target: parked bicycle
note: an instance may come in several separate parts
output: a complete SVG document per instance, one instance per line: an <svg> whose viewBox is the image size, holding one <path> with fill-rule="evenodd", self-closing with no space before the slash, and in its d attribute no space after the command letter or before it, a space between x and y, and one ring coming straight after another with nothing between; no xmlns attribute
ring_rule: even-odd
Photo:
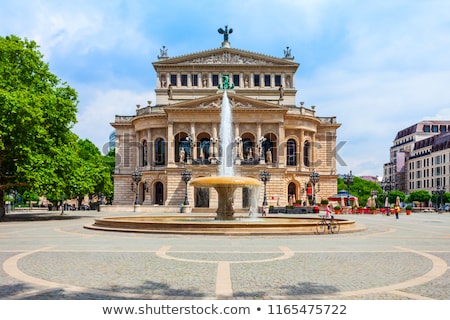
<svg viewBox="0 0 450 320"><path fill-rule="evenodd" d="M339 233L340 229L340 225L334 218L334 216L330 216L328 219L325 215L320 215L321 219L317 224L316 229L318 234L323 234L328 231L334 234L335 233Z"/></svg>

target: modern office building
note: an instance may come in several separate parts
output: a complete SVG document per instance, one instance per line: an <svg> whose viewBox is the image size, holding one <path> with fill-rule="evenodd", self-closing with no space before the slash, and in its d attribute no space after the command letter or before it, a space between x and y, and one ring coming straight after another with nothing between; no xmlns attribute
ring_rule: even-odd
<svg viewBox="0 0 450 320"><path fill-rule="evenodd" d="M412 191L425 190L432 192L438 189L446 188L450 182L450 148L449 137L450 127L450 121L445 121L433 120L431 121L422 121L415 124L398 132L390 149L390 162L384 165L384 172L383 183L389 190L399 190L408 194Z"/></svg>

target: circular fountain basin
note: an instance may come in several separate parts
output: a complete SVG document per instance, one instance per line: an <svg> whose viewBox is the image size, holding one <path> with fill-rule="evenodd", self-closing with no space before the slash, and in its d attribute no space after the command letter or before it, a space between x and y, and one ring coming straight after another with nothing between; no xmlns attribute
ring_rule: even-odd
<svg viewBox="0 0 450 320"><path fill-rule="evenodd" d="M261 184L259 180L252 178L236 176L216 176L212 177L202 177L191 180L191 185L198 187L214 187L218 194L218 207L216 212L217 214L215 218L217 220L234 220L233 195L235 190L240 187L260 186Z"/></svg>
<svg viewBox="0 0 450 320"><path fill-rule="evenodd" d="M261 182L258 180L253 178L234 176L215 176L211 177L203 177L197 178L192 180L190 184L197 187L227 187L229 186L235 189L239 187L256 186L260 186Z"/></svg>
<svg viewBox="0 0 450 320"><path fill-rule="evenodd" d="M86 226L85 228L98 230L166 234L190 234L213 235L286 235L315 234L317 224L321 218L309 217L250 217L238 216L233 220L224 220L220 221L216 220L212 217L202 216L128 216L126 217L108 217L95 219L95 224ZM345 233L362 231L366 229L364 226L357 225L355 221L343 219L335 219L340 225L340 232Z"/></svg>

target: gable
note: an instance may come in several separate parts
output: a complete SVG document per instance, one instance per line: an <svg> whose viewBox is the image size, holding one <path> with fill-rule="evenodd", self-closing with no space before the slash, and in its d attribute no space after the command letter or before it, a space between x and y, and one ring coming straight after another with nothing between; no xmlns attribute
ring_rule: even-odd
<svg viewBox="0 0 450 320"><path fill-rule="evenodd" d="M277 66L289 66L298 67L299 64L288 59L279 58L238 49L228 48L221 48L212 50L170 58L153 63L154 66L166 66L189 65L223 65L246 66L256 65Z"/></svg>
<svg viewBox="0 0 450 320"><path fill-rule="evenodd" d="M284 113L289 109L286 107L263 101L250 98L233 93L227 92L228 99L232 109L236 111L243 111L247 110L252 111L280 111ZM164 111L168 112L177 110L180 111L188 111L211 110L220 110L222 106L223 96L222 92L217 94L197 99L186 101L164 107Z"/></svg>

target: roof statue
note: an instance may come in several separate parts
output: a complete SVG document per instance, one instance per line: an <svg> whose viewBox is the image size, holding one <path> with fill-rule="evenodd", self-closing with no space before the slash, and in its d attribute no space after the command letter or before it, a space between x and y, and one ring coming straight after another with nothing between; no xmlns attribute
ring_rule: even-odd
<svg viewBox="0 0 450 320"><path fill-rule="evenodd" d="M230 45L228 39L229 33L230 35L233 31L233 29L231 27L229 30L227 24L225 27L225 30L221 28L218 29L218 31L219 33L224 35L224 41L222 42L222 46L225 47L229 47Z"/></svg>

